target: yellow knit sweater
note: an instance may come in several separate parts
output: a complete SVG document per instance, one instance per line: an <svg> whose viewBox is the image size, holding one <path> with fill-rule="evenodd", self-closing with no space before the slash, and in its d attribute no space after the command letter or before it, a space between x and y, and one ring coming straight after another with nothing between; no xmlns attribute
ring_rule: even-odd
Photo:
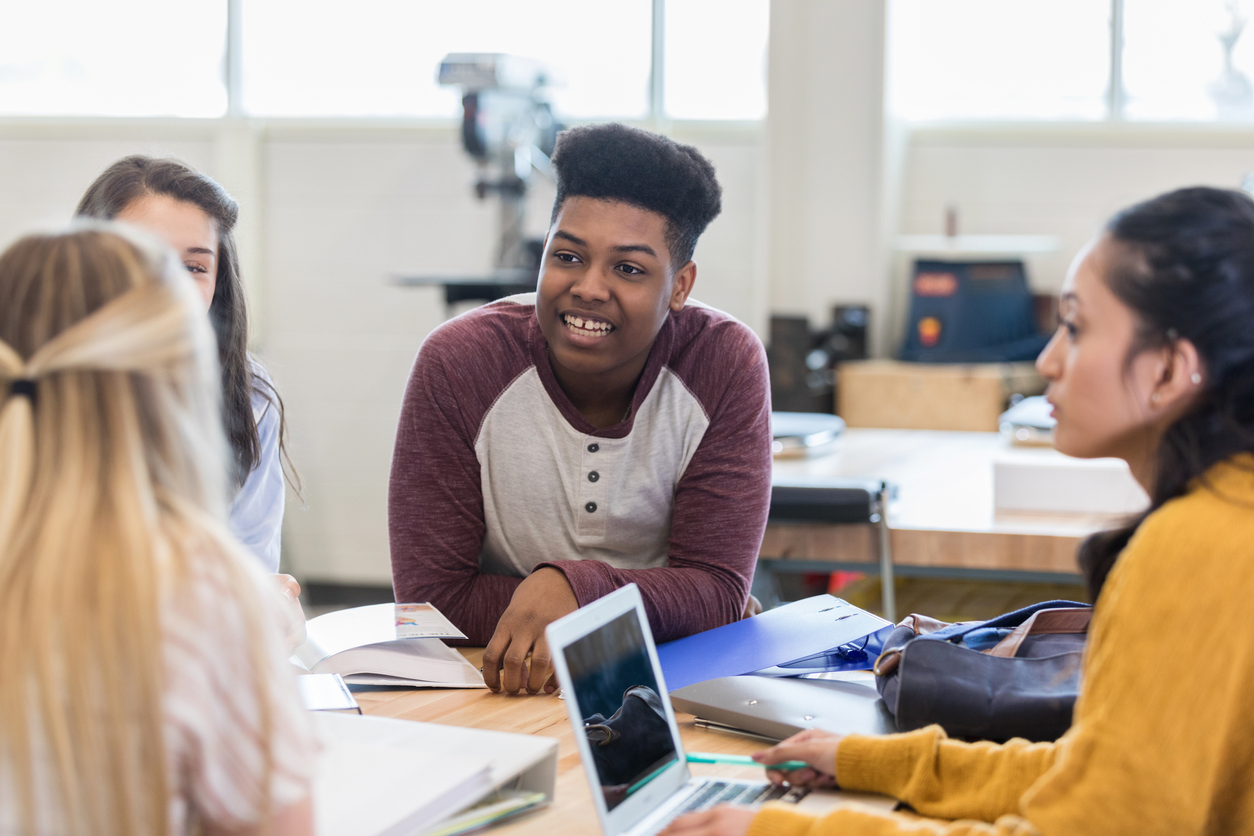
<svg viewBox="0 0 1254 836"><path fill-rule="evenodd" d="M781 808L769 807L753 819L750 836L845 834L1016 834L1096 834L1122 836L1254 833L1254 457L1246 456L1214 467L1187 495L1173 500L1147 518L1116 563L1097 602L1083 668L1083 687L1072 727L1057 743L965 743L948 739L938 726L886 737L849 736L838 746L835 770L843 788L884 793L903 800L925 818L841 808L819 819Z"/></svg>

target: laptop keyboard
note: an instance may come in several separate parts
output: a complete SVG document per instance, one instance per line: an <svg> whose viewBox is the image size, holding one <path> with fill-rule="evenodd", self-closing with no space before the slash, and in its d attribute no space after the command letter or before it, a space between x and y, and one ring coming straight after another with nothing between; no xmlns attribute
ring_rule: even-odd
<svg viewBox="0 0 1254 836"><path fill-rule="evenodd" d="M664 821L648 832L647 836L652 836L663 829L676 818L689 813L701 811L720 804L730 804L753 805L781 799L788 795L793 804L806 794L806 790L760 783L747 783L727 781L711 781L693 794L691 798Z"/></svg>
<svg viewBox="0 0 1254 836"><path fill-rule="evenodd" d="M787 792L787 788L771 785L743 784L732 782L713 782L707 787L698 792L695 797L682 807L678 815L699 811L720 804L747 804L762 803L780 798Z"/></svg>

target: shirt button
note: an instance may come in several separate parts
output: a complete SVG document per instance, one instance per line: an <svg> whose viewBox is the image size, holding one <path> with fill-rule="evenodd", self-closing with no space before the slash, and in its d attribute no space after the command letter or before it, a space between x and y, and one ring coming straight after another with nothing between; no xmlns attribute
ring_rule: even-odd
<svg viewBox="0 0 1254 836"><path fill-rule="evenodd" d="M592 513L597 510L597 505L594 501L589 501L584 507L587 512Z"/></svg>
<svg viewBox="0 0 1254 836"><path fill-rule="evenodd" d="M592 443L587 446L587 452L594 453L599 451L599 444L595 443Z"/></svg>
<svg viewBox="0 0 1254 836"><path fill-rule="evenodd" d="M599 478L599 473L596 471L591 471L588 475L588 480L591 482L597 482Z"/></svg>

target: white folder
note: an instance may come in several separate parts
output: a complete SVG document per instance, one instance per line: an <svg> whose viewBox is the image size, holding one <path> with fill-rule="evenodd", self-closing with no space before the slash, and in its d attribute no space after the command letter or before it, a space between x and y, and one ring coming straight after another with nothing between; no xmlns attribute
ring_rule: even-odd
<svg viewBox="0 0 1254 836"><path fill-rule="evenodd" d="M313 716L323 747L314 781L313 794L316 831L321 836L395 836L420 832L462 811L503 787L541 792L551 799L555 790L558 744L555 739L377 717L319 713Z"/></svg>

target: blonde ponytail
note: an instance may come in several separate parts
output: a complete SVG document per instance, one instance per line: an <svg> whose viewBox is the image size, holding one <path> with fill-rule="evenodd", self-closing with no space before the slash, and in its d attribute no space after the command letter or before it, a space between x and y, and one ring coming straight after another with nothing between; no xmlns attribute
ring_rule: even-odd
<svg viewBox="0 0 1254 836"><path fill-rule="evenodd" d="M0 382L8 377L10 391L20 382L37 388L39 378L58 371L155 371L166 369L193 355L187 310L179 305L170 286L155 285L138 286L64 331L40 348L26 364L10 346L0 341ZM0 504L0 543L11 542L14 523L24 512L20 499L29 493L34 447L33 402L36 395L24 396L11 391L0 406L0 493L15 500Z"/></svg>
<svg viewBox="0 0 1254 836"><path fill-rule="evenodd" d="M0 544L11 542L14 524L23 515L24 507L21 498L29 495L34 445L32 404L30 398L8 392L6 400L0 401L0 497L10 498L0 502ZM10 387L22 377L24 365L15 351L5 343L0 342L0 382L7 382Z"/></svg>
<svg viewBox="0 0 1254 836"><path fill-rule="evenodd" d="M186 579L193 560L220 564L250 629L262 629L261 601L240 551L226 533L227 448L221 427L212 333L193 296L190 279L168 252L115 226L91 224L68 233L26 237L0 256L0 787L7 773L17 791L19 832L37 832L44 824L36 798L54 798L66 834L167 834L170 797L164 731L161 603L172 587ZM271 764L266 662L259 641L253 657L268 789ZM39 775L52 776L53 786L35 786Z"/></svg>

